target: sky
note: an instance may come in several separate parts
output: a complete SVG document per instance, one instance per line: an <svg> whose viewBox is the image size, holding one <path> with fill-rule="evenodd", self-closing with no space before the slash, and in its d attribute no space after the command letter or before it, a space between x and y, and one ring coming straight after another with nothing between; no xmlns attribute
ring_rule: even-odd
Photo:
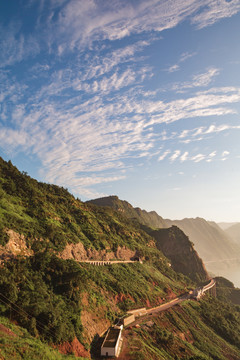
<svg viewBox="0 0 240 360"><path fill-rule="evenodd" d="M63 186L83 201L104 196L115 195L143 209L156 211L165 218L180 219L187 217L201 217L215 221L240 221L240 19L240 0L5 0L0 3L0 156L38 180Z"/></svg>

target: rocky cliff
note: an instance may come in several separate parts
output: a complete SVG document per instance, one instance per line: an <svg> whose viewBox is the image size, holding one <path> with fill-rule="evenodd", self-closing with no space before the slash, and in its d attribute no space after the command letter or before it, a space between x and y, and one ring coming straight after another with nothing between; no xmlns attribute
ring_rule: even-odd
<svg viewBox="0 0 240 360"><path fill-rule="evenodd" d="M239 266L237 259L240 255L240 247L232 241L222 229L214 222L209 222L202 218L186 218L182 220L165 220L168 226L176 225L185 233L194 244L196 250L205 263L208 270L209 271L216 274L220 274L224 275L224 271L229 269L230 267Z"/></svg>
<svg viewBox="0 0 240 360"><path fill-rule="evenodd" d="M149 234L155 238L157 247L165 254L165 256L171 260L172 266L175 271L180 272L196 281L203 281L209 279L209 276L203 262L198 255L188 237L176 226L172 226L171 228L154 230L149 231Z"/></svg>

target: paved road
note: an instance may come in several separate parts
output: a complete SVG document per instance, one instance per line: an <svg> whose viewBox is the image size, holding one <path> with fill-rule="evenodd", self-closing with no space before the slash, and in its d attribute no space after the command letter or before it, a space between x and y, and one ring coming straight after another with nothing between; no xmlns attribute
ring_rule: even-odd
<svg viewBox="0 0 240 360"><path fill-rule="evenodd" d="M215 286L216 282L214 279L210 279L212 280L206 285L202 287L200 287L192 291L174 299L169 302L165 304L160 305L156 307L151 308L146 310L145 315L148 315L163 311L168 309L186 300L187 300L191 299L195 297L195 293L201 291L202 294L210 289Z"/></svg>

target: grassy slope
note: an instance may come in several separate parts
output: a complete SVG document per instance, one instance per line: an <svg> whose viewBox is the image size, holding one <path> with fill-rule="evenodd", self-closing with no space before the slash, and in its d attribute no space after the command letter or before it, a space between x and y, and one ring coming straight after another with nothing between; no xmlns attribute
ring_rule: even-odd
<svg viewBox="0 0 240 360"><path fill-rule="evenodd" d="M218 298L224 300L222 301L227 301L236 305L240 305L240 289L234 287L234 284L228 280L222 277L218 277L216 278L217 282L217 294Z"/></svg>
<svg viewBox="0 0 240 360"><path fill-rule="evenodd" d="M27 360L64 360L83 359L85 358L65 355L61 354L56 350L43 343L39 340L33 337L24 329L11 323L10 321L3 317L0 317L0 324L4 325L0 327L0 358L3 360L9 360L11 359L18 360L22 359Z"/></svg>
<svg viewBox="0 0 240 360"><path fill-rule="evenodd" d="M126 201L121 200L116 196L110 196L108 197L100 198L92 200L86 203L90 203L95 204L99 206L107 206L112 208L117 211L122 213L123 214L128 218L135 219L141 223L142 224L155 228L163 228L167 227L167 225L162 217L158 215L155 211L148 212L139 208L134 208L131 204Z"/></svg>

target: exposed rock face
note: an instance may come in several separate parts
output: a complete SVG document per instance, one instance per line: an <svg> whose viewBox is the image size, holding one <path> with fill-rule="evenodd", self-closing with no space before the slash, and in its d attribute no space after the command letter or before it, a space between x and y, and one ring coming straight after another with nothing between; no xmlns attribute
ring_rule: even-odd
<svg viewBox="0 0 240 360"><path fill-rule="evenodd" d="M114 259L129 260L133 259L134 257L138 256L138 255L137 251L128 249L129 248L123 247L118 247L116 252L110 251L109 251L105 249L98 251L94 249L85 249L82 243L78 243L76 244L67 244L67 245L63 251L61 252L59 256L63 259L75 259L76 261L93 260L106 260L106 261Z"/></svg>
<svg viewBox="0 0 240 360"><path fill-rule="evenodd" d="M178 272L180 272L188 276L194 280L207 280L209 276L203 263L194 249L192 244L187 237L177 226L173 226L168 229L163 229L153 230L149 232L156 240L156 245L164 254L167 257L171 260L173 269Z"/></svg>
<svg viewBox="0 0 240 360"><path fill-rule="evenodd" d="M218 274L227 276L227 271L225 275L225 270L236 267L239 268L239 262L233 259L240 258L240 245L232 241L227 232L224 232L216 223L207 221L201 218L187 218L182 220L165 220L169 227L170 226L174 225L179 227L189 238L194 244L194 246L200 256L203 260L207 267L208 271ZM228 261L225 259L231 259Z"/></svg>
<svg viewBox="0 0 240 360"><path fill-rule="evenodd" d="M25 238L24 236L19 234L12 230L8 229L6 231L9 237L9 240L5 246L0 246L0 261L6 260L12 257L19 255L25 256L29 256L33 255L33 251L29 248L28 248L26 244Z"/></svg>
<svg viewBox="0 0 240 360"><path fill-rule="evenodd" d="M74 354L74 356L79 357L89 358L90 360L90 354L78 340L76 337L75 337L72 342L65 342L57 346L53 346L56 348L63 354Z"/></svg>

